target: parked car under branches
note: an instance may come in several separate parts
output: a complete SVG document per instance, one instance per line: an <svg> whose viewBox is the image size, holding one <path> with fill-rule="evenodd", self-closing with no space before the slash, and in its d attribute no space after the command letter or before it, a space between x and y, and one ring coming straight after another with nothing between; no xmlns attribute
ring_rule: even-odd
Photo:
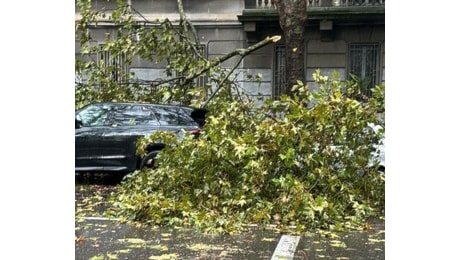
<svg viewBox="0 0 460 260"><path fill-rule="evenodd" d="M125 103L107 102L90 104L76 111L75 128L75 172L129 172L146 167L153 167L155 157L165 145L161 143L155 143L148 146L146 155L142 157L136 154L136 143L139 138L148 136L157 131L168 131L182 137L185 131L198 136L204 123L204 117L206 110L181 106L137 103Z"/></svg>

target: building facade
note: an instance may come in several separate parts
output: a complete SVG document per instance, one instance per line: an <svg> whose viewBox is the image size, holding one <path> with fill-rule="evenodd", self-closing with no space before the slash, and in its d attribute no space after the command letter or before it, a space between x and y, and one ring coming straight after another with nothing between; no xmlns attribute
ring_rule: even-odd
<svg viewBox="0 0 460 260"><path fill-rule="evenodd" d="M306 0L308 5L306 30L304 42L305 46L304 64L306 82L314 87L312 73L319 68L323 74L329 75L334 71L338 71L342 79L348 79L352 73L371 86L385 82L385 10L384 0ZM209 59L223 55L237 48L245 48L269 36L282 35L277 11L271 0L183 0L184 11L195 27L204 53ZM268 45L245 57L236 71L262 75L262 83L260 84L239 79L242 88L250 95L276 98L279 94L279 88L284 79L284 45L282 40L274 44ZM179 12L176 1L168 0L126 0L135 11L141 13L145 20L154 20L167 18L172 21L179 21ZM157 64L137 59L125 69L135 73L138 80L153 80L164 76L164 64ZM107 36L115 33L115 29L109 25L92 29L94 44L104 44ZM93 8L100 10L104 8L108 9L116 7L116 1L92 0ZM229 68L236 64L237 58L226 60L222 65ZM80 58L80 48L76 40L75 56ZM76 7L76 19L79 19L79 13Z"/></svg>

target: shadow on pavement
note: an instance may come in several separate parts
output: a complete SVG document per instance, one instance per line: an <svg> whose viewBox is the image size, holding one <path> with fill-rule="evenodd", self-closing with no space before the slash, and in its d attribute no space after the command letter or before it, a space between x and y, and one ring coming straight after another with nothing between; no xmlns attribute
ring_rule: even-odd
<svg viewBox="0 0 460 260"><path fill-rule="evenodd" d="M120 184L122 180L127 174L128 173L75 173L75 184L78 185L108 185L112 186Z"/></svg>

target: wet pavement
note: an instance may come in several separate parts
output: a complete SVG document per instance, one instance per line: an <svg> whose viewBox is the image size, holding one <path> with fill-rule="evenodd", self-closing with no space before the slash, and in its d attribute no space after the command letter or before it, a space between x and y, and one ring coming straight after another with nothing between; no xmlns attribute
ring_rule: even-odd
<svg viewBox="0 0 460 260"><path fill-rule="evenodd" d="M103 213L103 200L116 186L119 179L99 182L76 179L76 211L78 215L75 220L75 259L89 259L93 260L104 259L272 259L275 250L283 234L273 230L260 230L253 228L244 233L232 235L213 235L200 233L192 229L163 227L159 228L122 224L117 221L104 218ZM385 259L385 227L383 219L371 222L367 231L334 233L312 234L301 236L295 249L293 259ZM85 211L83 205L92 204L96 211ZM88 198L94 194L98 199L92 201Z"/></svg>
<svg viewBox="0 0 460 260"><path fill-rule="evenodd" d="M88 220L77 224L79 225L76 231L77 239L75 250L75 259L271 259L281 235L275 231L265 230L266 231L254 230L236 235L208 235L181 228L162 228L152 229L144 227L135 227L110 221ZM293 259L384 259L384 235L379 228L369 232L344 233L332 238L321 238L320 235L302 236L295 251Z"/></svg>

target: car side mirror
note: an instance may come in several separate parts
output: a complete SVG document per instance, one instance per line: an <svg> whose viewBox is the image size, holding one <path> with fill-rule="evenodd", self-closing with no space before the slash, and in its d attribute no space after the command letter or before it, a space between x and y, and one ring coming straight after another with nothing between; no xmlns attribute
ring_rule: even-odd
<svg viewBox="0 0 460 260"><path fill-rule="evenodd" d="M208 110L201 108L197 108L199 109L195 109L192 111L190 116L198 123L200 127L203 127L205 123L206 115L208 112Z"/></svg>
<svg viewBox="0 0 460 260"><path fill-rule="evenodd" d="M75 121L75 129L79 129L79 128L83 127L83 125L82 121L81 121L76 118Z"/></svg>

